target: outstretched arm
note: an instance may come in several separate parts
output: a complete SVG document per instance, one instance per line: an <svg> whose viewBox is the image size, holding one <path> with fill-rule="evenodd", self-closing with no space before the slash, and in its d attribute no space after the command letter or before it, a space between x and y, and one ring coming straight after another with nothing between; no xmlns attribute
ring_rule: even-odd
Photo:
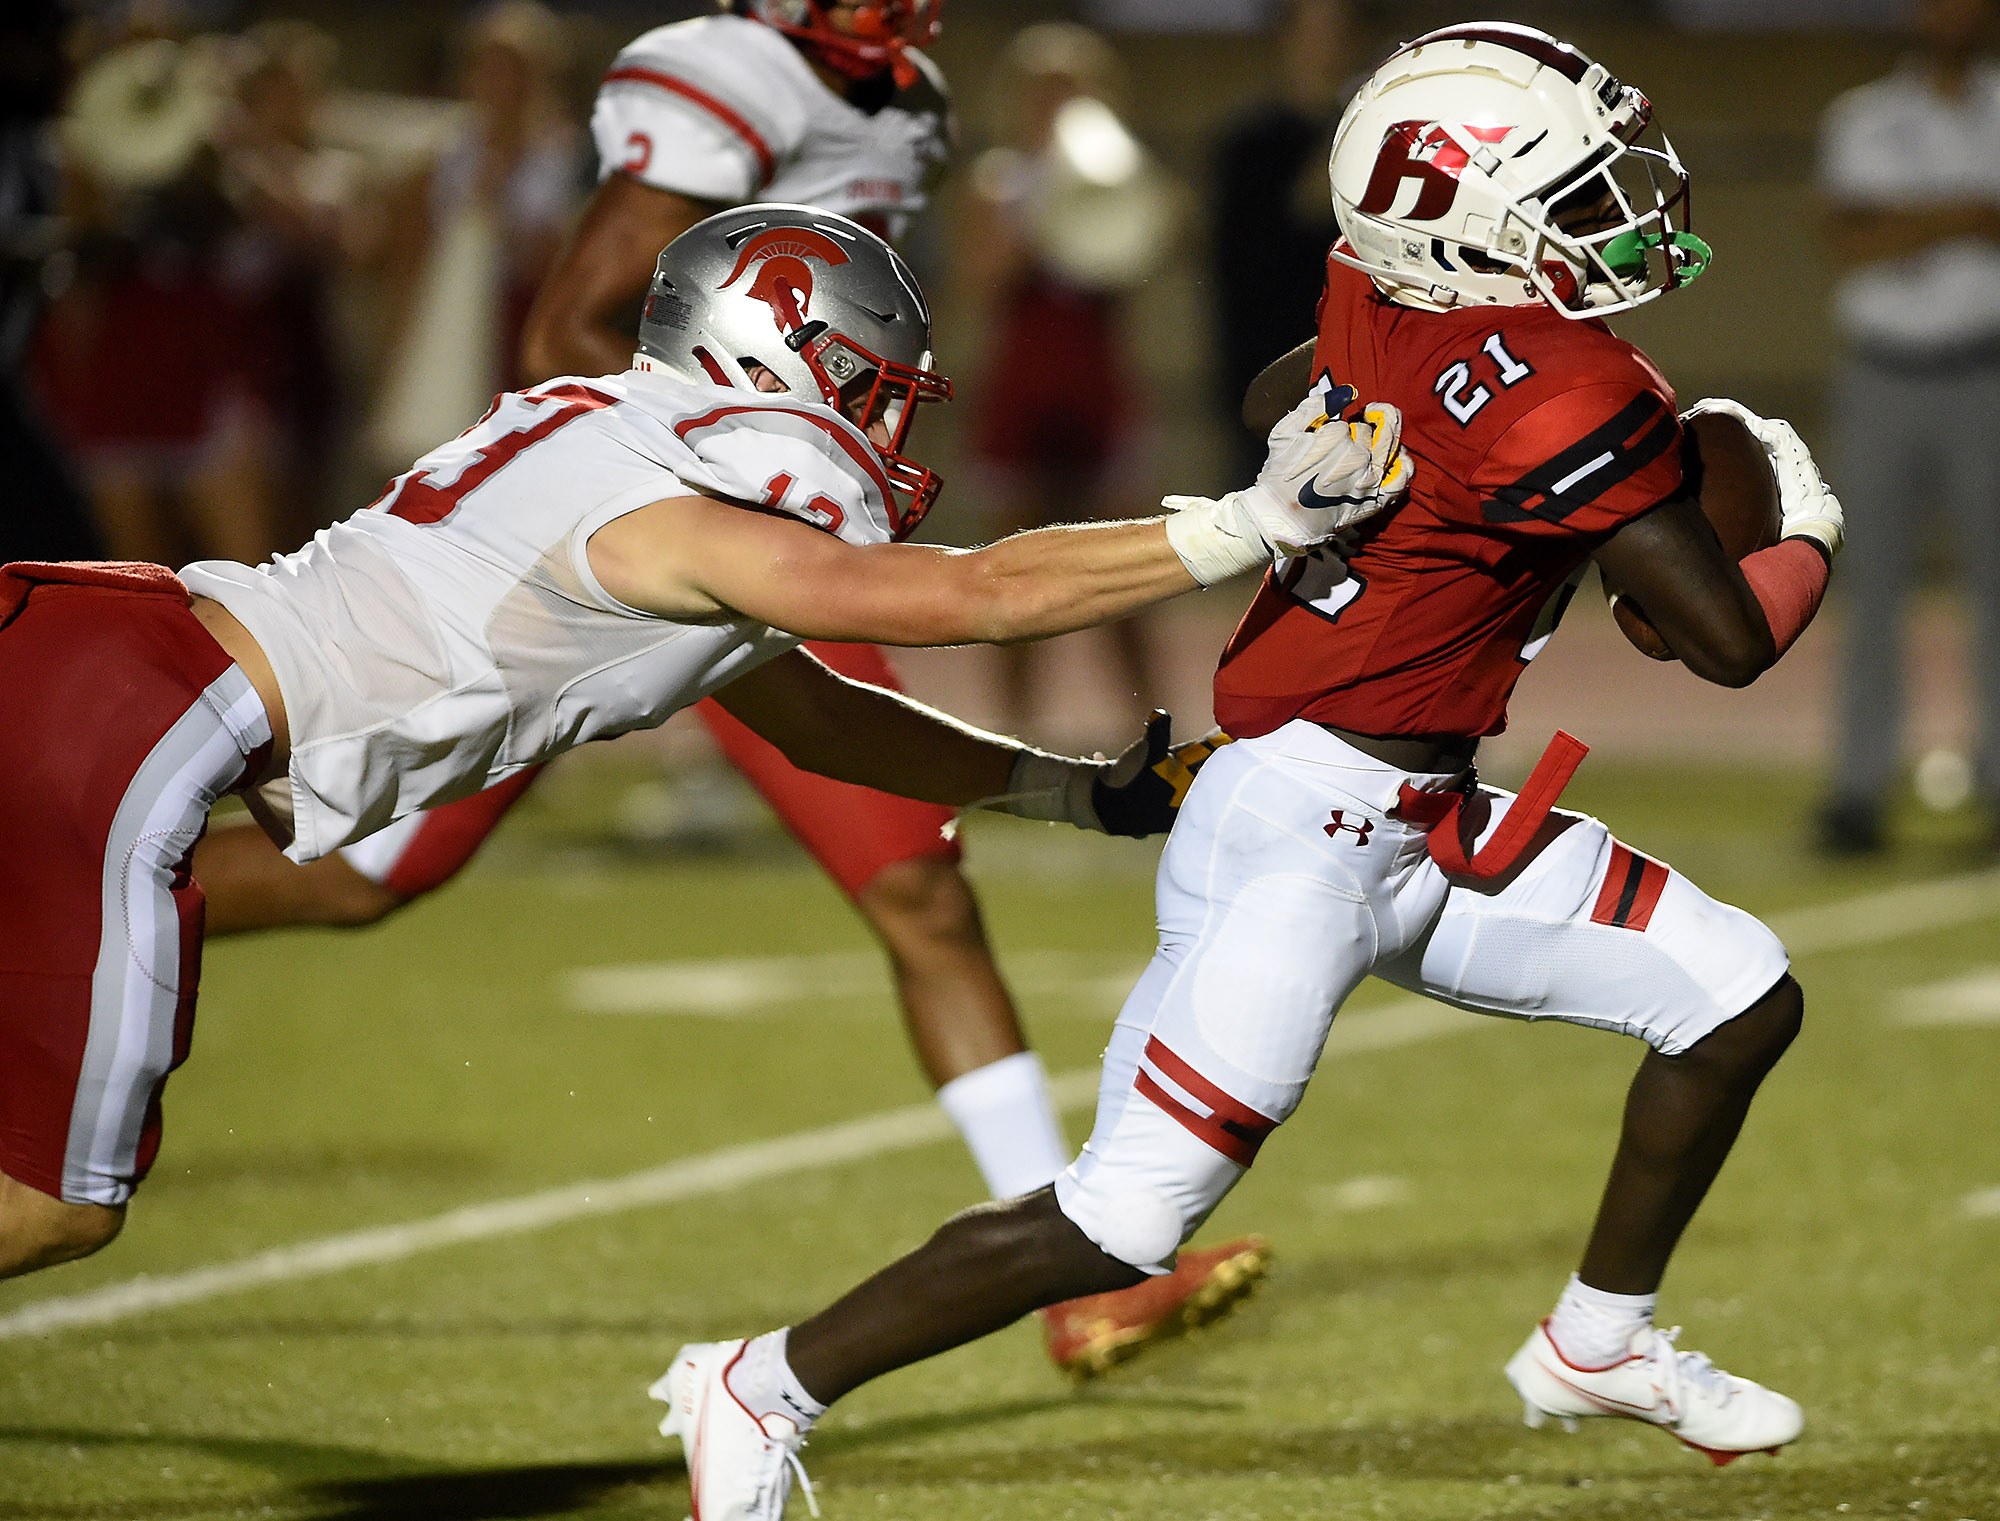
<svg viewBox="0 0 2000 1521"><path fill-rule="evenodd" d="M972 551L912 545L853 546L801 522L698 497L660 502L606 525L589 542L590 565L608 592L642 611L679 619L739 614L807 638L918 646L1029 641L1096 625L1195 588L1198 583L1175 553L1161 519L1041 529Z"/></svg>
<svg viewBox="0 0 2000 1521"><path fill-rule="evenodd" d="M1172 749L1168 715L1155 712L1143 736L1114 761L1059 756L972 727L896 692L842 678L804 650L793 650L716 692L717 702L803 769L873 789L956 807L977 806L1119 835L1143 836L1167 830L1192 774L1225 739L1215 735Z"/></svg>
<svg viewBox="0 0 2000 1521"><path fill-rule="evenodd" d="M1272 451L1256 484L1220 499L1168 498L1173 517L1038 529L974 551L894 544L855 546L788 516L696 496L663 500L614 520L591 536L589 564L607 593L641 611L678 620L746 616L806 638L921 646L1041 639L1115 620L1155 603L1307 549L1388 506L1408 486L1410 467L1399 451L1400 417L1391 406L1364 409L1365 422L1329 421L1315 398L1296 407L1272 433Z"/></svg>
<svg viewBox="0 0 2000 1521"><path fill-rule="evenodd" d="M797 649L745 675L715 694L718 703L803 770L897 795L959 807L1006 793L1012 768L1026 746L970 726L899 693L843 678L805 651Z"/></svg>

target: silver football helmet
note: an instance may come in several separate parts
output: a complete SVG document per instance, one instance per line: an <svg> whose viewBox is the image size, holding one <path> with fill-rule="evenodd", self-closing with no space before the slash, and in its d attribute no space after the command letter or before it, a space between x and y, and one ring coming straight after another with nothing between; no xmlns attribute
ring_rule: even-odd
<svg viewBox="0 0 2000 1521"><path fill-rule="evenodd" d="M937 474L903 455L918 403L951 399L951 382L932 368L929 309L912 272L886 242L848 218L803 205L753 204L718 213L682 233L660 254L637 332L640 354L688 380L756 391L750 367L767 369L789 392L825 402L867 435L880 424L887 442L869 437L898 499L888 503L895 536L905 538L929 510L942 483Z"/></svg>

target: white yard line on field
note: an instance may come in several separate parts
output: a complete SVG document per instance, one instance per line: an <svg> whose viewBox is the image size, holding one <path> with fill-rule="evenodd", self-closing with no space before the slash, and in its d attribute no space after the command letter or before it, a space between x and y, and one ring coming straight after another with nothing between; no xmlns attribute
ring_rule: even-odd
<svg viewBox="0 0 2000 1521"><path fill-rule="evenodd" d="M426 1219L367 1229L272 1249L243 1259L160 1277L143 1276L82 1293L32 1302L0 1318L0 1341L118 1320L151 1311L368 1265L390 1263L444 1247L541 1230L576 1220L721 1193L747 1184L903 1151L944 1140L953 1132L937 1105L925 1103L761 1142L723 1149L612 1179L590 1181L457 1209ZM1476 1027L1476 1019L1413 998L1346 1016L1328 1049L1334 1054L1386 1049ZM1050 1080L1056 1104L1067 1111L1093 1102L1099 1073L1094 1067L1061 1073Z"/></svg>
<svg viewBox="0 0 2000 1521"><path fill-rule="evenodd" d="M390 1263L444 1247L532 1232L571 1221L715 1194L755 1182L907 1150L946 1139L951 1128L935 1104L924 1103L761 1142L723 1149L612 1179L580 1183L452 1210L423 1220L356 1231L261 1252L246 1258L171 1275L143 1276L90 1291L31 1302L0 1317L0 1341L115 1321L152 1311L368 1265ZM2000 911L2000 872L1901 887L1825 906L1794 911L1771 922L1796 955L1843 949L1972 921ZM1402 1046L1480 1027L1481 1018L1409 996L1387 1005L1345 1013L1335 1023L1327 1050L1334 1057ZM1051 1080L1056 1102L1063 1109L1083 1108L1094 1096L1098 1072L1092 1067L1063 1073ZM2000 1189L1965 1200L1968 1214L2000 1213Z"/></svg>
<svg viewBox="0 0 2000 1521"><path fill-rule="evenodd" d="M1956 927L2000 914L2000 871L1983 871L1887 889L1828 904L1791 910L1767 921L1795 957L1875 944L1915 934Z"/></svg>
<svg viewBox="0 0 2000 1521"><path fill-rule="evenodd" d="M2000 1217L2000 1186L1970 1193L1961 1202L1962 1213L1975 1218L1987 1218Z"/></svg>

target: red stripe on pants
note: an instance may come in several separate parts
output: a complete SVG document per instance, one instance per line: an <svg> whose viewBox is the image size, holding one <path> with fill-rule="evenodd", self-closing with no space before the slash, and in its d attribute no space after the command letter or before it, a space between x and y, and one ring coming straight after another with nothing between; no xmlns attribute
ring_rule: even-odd
<svg viewBox="0 0 2000 1521"><path fill-rule="evenodd" d="M1155 1037L1149 1037L1144 1056L1166 1077L1211 1111L1206 1116L1181 1103L1141 1068L1135 1080L1135 1089L1210 1147L1245 1168L1251 1165L1265 1138L1276 1128L1277 1122L1244 1105L1208 1080Z"/></svg>

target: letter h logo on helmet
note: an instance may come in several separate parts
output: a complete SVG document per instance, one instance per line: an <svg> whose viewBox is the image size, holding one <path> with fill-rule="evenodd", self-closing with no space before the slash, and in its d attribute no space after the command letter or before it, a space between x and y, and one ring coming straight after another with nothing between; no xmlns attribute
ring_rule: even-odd
<svg viewBox="0 0 2000 1521"><path fill-rule="evenodd" d="M745 243L732 270L719 289L727 289L755 265L758 271L746 294L770 305L778 331L789 334L804 326L811 302L814 278L809 260L816 259L830 268L849 263L849 254L832 238L806 227L771 228Z"/></svg>
<svg viewBox="0 0 2000 1521"><path fill-rule="evenodd" d="M1483 144L1498 144L1516 129L1511 126L1461 125L1450 129L1439 123L1412 120L1394 123L1385 134L1369 183L1355 210L1363 214L1380 216L1390 211L1405 180L1416 179L1422 187L1405 220L1428 221L1446 216L1455 201L1462 172L1470 162L1471 153L1457 133Z"/></svg>

